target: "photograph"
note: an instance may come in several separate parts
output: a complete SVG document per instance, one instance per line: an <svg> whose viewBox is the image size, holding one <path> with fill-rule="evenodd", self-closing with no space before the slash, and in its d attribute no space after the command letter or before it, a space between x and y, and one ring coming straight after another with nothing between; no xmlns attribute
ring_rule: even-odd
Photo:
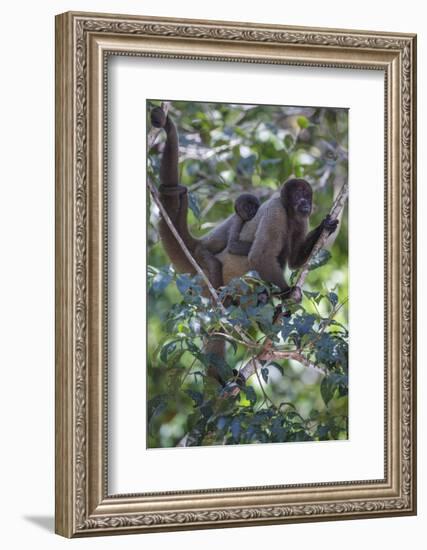
<svg viewBox="0 0 427 550"><path fill-rule="evenodd" d="M417 508L416 322L417 310L416 123L417 35L384 23L374 30L328 25L329 13L316 27L289 21L251 22L199 19L165 11L164 15L63 12L55 20L55 532L67 538L320 522L416 515Z"/></svg>
<svg viewBox="0 0 427 550"><path fill-rule="evenodd" d="M245 104L147 99L147 187L149 210L147 217L147 364L147 448L159 448L348 440L350 421L348 411L349 375L349 300L348 209L349 109L341 107Z"/></svg>

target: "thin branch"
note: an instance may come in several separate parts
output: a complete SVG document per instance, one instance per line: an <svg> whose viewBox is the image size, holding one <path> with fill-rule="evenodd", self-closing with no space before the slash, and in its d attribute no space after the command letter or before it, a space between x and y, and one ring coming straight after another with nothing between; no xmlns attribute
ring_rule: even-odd
<svg viewBox="0 0 427 550"><path fill-rule="evenodd" d="M232 341L243 345L249 348L259 349L259 345L258 344L251 341L247 341L247 340L244 341L237 338L228 333L218 332L213 332L209 334L211 335L209 336L219 336L227 340L231 340Z"/></svg>
<svg viewBox="0 0 427 550"><path fill-rule="evenodd" d="M260 361L272 361L276 359L291 359L296 361L305 367L316 371L324 375L325 375L325 370L311 362L302 354L300 352L290 351L282 351L270 350L272 351L262 352L256 357L247 362L244 367L241 368L239 372L240 377L246 381L253 375L260 369L264 366ZM236 395L234 391L232 395Z"/></svg>
<svg viewBox="0 0 427 550"><path fill-rule="evenodd" d="M270 397L268 395L261 380L261 378L259 374L259 369L254 364L254 371L256 375L258 382L260 388L264 397L264 402L267 401L272 405L272 407L276 409L276 407L274 403Z"/></svg>
<svg viewBox="0 0 427 550"><path fill-rule="evenodd" d="M326 374L326 370L322 368L308 360L304 355L299 352L277 351L273 351L266 354L263 359L271 361L275 359L290 359L294 360L298 362L302 365L306 367L314 370L324 375Z"/></svg>
<svg viewBox="0 0 427 550"><path fill-rule="evenodd" d="M311 260L321 249L329 236L329 232L327 230L323 230L304 265L301 269L295 284L296 287L302 288L309 271L309 265ZM348 196L348 184L346 181L342 187L336 198L329 214L331 220L336 220L343 209Z"/></svg>

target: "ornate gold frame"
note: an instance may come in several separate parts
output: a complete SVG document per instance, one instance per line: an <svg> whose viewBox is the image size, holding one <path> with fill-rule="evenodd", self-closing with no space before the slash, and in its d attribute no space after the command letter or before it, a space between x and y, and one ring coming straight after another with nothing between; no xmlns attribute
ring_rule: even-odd
<svg viewBox="0 0 427 550"><path fill-rule="evenodd" d="M416 426L415 422L416 304L416 222L415 169L416 35L308 28L223 22L80 13L66 13L56 17L56 407L56 532L67 537L79 536L357 518L416 514ZM386 367L385 479L359 482L311 484L291 486L131 495L108 495L106 473L106 330L104 269L106 260L105 241L105 176L106 58L112 54L258 63L293 64L303 66L361 68L385 71L386 255Z"/></svg>

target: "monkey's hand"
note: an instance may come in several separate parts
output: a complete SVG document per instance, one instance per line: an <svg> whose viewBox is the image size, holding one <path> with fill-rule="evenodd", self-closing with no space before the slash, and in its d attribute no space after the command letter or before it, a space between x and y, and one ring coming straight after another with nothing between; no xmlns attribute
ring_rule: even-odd
<svg viewBox="0 0 427 550"><path fill-rule="evenodd" d="M337 228L339 221L338 219L332 219L329 213L321 223L322 230L326 230L330 236Z"/></svg>

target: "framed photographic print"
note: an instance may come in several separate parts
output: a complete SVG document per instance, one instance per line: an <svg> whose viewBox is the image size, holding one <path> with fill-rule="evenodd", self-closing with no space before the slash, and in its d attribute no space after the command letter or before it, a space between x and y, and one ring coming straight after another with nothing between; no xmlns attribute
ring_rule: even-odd
<svg viewBox="0 0 427 550"><path fill-rule="evenodd" d="M416 36L408 34L306 28L69 12L56 17L56 532L67 537L416 514L415 351L416 347L415 176Z"/></svg>

